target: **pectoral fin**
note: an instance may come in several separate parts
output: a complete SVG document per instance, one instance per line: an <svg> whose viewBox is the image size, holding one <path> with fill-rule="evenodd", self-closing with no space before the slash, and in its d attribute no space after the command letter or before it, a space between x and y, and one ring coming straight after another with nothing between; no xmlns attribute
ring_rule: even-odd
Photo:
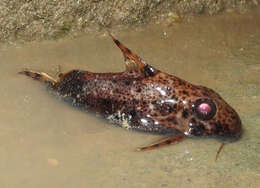
<svg viewBox="0 0 260 188"><path fill-rule="evenodd" d="M154 144L152 144L148 146L143 147L136 149L139 151L143 151L155 149L163 146L169 145L175 143L177 143L184 139L185 135L183 133L179 132L175 135L171 136L165 138L161 140L160 140Z"/></svg>

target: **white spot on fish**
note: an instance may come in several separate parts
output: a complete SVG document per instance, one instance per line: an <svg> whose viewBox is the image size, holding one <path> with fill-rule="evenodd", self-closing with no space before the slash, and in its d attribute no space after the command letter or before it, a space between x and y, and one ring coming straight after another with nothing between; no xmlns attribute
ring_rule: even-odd
<svg viewBox="0 0 260 188"><path fill-rule="evenodd" d="M182 100L183 105L184 104L187 104L187 101L186 100Z"/></svg>
<svg viewBox="0 0 260 188"><path fill-rule="evenodd" d="M166 94L166 92L160 87L156 87L156 91L157 89L159 91L161 95L165 96Z"/></svg>
<svg viewBox="0 0 260 188"><path fill-rule="evenodd" d="M143 122L146 126L148 122L147 119L142 118L141 120L142 124Z"/></svg>
<svg viewBox="0 0 260 188"><path fill-rule="evenodd" d="M187 136L191 134L190 133L186 131L183 133Z"/></svg>
<svg viewBox="0 0 260 188"><path fill-rule="evenodd" d="M117 124L124 128L129 129L131 129L131 126L129 125L129 121L131 118L131 116L127 116L125 113L121 113L121 111L118 111L118 112L107 117L107 119L113 123Z"/></svg>
<svg viewBox="0 0 260 188"><path fill-rule="evenodd" d="M171 103L175 104L177 101L173 99L167 99L163 100L163 102L170 103Z"/></svg>

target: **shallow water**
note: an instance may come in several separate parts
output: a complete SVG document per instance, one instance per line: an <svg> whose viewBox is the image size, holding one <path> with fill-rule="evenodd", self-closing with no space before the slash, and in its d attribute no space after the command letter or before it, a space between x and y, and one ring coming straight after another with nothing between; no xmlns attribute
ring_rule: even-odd
<svg viewBox="0 0 260 188"><path fill-rule="evenodd" d="M184 23L174 24L170 26L155 25L131 31L114 32L117 38L142 57L149 63L161 70L178 76L195 84L205 85L219 92L239 113L244 127L244 134L241 140L225 146L216 163L214 159L220 143L213 139L188 139L178 144L148 152L135 152L136 147L146 145L161 137L129 131L108 124L93 115L85 113L71 107L49 94L44 86L16 73L24 68L30 68L47 72L53 75L57 74L57 66L61 66L62 71L79 68L97 72L112 72L125 70L121 53L107 35L92 35L73 40L29 44L24 46L0 49L0 104L0 168L1 172L0 181L1 188L18 187L22 188L49 187L83 187L134 187L138 188L179 187L260 187L260 90L260 9L241 15L231 13L214 17L201 16L193 18Z"/></svg>

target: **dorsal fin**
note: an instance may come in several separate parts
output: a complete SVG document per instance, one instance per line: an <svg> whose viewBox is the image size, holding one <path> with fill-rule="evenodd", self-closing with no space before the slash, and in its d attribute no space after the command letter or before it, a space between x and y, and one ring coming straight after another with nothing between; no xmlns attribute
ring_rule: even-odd
<svg viewBox="0 0 260 188"><path fill-rule="evenodd" d="M146 66L147 64L138 56L129 49L126 47L111 34L109 32L109 34L115 43L120 49L122 52L125 59L126 66L126 70L128 71L133 70L140 70Z"/></svg>

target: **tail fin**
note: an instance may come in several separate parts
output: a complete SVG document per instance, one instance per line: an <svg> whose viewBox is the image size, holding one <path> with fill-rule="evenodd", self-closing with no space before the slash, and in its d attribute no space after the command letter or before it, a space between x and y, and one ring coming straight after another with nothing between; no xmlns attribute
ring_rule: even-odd
<svg viewBox="0 0 260 188"><path fill-rule="evenodd" d="M34 71L30 70L25 70L17 73L22 74L23 74L34 79L47 84L51 86L54 86L57 82L57 80L47 74L48 73Z"/></svg>

